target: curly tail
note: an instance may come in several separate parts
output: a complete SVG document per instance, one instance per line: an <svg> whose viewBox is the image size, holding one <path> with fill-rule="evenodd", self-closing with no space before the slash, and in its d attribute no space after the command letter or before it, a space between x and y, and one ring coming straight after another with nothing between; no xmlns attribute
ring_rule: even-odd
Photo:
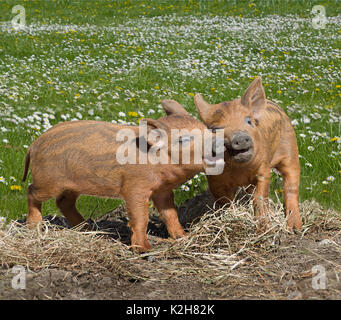
<svg viewBox="0 0 341 320"><path fill-rule="evenodd" d="M26 180L28 173L28 171L30 163L30 150L29 148L26 154L25 162L25 166L24 173L22 181L24 183Z"/></svg>

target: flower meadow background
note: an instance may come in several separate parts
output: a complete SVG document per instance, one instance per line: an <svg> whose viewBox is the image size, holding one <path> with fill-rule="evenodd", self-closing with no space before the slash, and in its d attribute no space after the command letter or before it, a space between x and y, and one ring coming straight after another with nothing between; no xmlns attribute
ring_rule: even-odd
<svg viewBox="0 0 341 320"><path fill-rule="evenodd" d="M28 146L40 135L56 123L63 121L91 119L136 125L143 116L157 118L164 115L159 101L166 98L175 99L184 105L193 115L197 116L193 100L194 93L200 92L211 104L239 97L256 76L262 76L267 97L280 105L290 116L296 131L300 154L301 172L300 200L315 199L325 206L341 209L341 99L340 58L341 14L340 1L217 1L65 1L0 1L0 213L1 219L22 219L26 213L26 184L21 183L24 167L24 159ZM82 195L77 205L86 218L103 215L119 204L119 200L94 198ZM176 200L179 204L207 188L206 177L200 174L176 190ZM324 29L313 29L311 9L316 3L326 8L327 23ZM26 28L16 31L11 24L13 5L23 5L26 11ZM272 197L281 197L282 191L281 178L274 171L271 188ZM53 214L58 212L53 200L43 204L43 214Z"/></svg>

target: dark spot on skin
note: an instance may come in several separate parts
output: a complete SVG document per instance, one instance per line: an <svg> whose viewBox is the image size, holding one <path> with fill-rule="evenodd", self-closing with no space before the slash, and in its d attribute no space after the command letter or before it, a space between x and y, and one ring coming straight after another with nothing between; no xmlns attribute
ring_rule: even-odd
<svg viewBox="0 0 341 320"><path fill-rule="evenodd" d="M271 105L281 112L284 113L284 110L275 103L269 100L267 100L267 104L270 104Z"/></svg>
<svg viewBox="0 0 341 320"><path fill-rule="evenodd" d="M267 112L279 114L281 116L282 116L282 112L278 109L273 107L267 106L266 109Z"/></svg>
<svg viewBox="0 0 341 320"><path fill-rule="evenodd" d="M279 108L279 106L277 104L270 100L265 101L268 103L266 104L270 104L274 106Z"/></svg>
<svg viewBox="0 0 341 320"><path fill-rule="evenodd" d="M274 121L272 126L266 128L265 130L265 134L268 138L269 139L271 140L272 138L276 133L279 127L280 129L281 125L281 120L278 119Z"/></svg>
<svg viewBox="0 0 341 320"><path fill-rule="evenodd" d="M215 118L219 118L223 117L224 114L223 111L219 110L217 110L213 113L213 117Z"/></svg>
<svg viewBox="0 0 341 320"><path fill-rule="evenodd" d="M259 120L258 119L254 119L256 127L257 126L259 126Z"/></svg>
<svg viewBox="0 0 341 320"><path fill-rule="evenodd" d="M63 150L65 146L74 144L75 143L82 143L90 137L95 134L99 134L104 141L109 144L114 144L114 132L107 128L101 128L101 131L94 131L90 129L88 131L82 130L85 128L76 128L78 129L71 133L67 132L62 133L58 132L52 136L49 140L43 139L39 141L37 139L37 146L41 153L45 153L47 154L55 151L56 150Z"/></svg>
<svg viewBox="0 0 341 320"><path fill-rule="evenodd" d="M212 132L216 132L216 130L223 129L225 128L223 127L218 127L214 125L210 125L212 126L208 126L208 130L209 128Z"/></svg>

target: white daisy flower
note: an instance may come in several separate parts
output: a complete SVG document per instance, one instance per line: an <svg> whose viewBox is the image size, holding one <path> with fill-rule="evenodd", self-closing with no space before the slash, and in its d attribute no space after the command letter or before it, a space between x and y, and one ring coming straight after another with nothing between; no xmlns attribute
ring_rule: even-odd
<svg viewBox="0 0 341 320"><path fill-rule="evenodd" d="M79 111L78 113L77 111L76 116L78 119L82 119L82 115Z"/></svg>

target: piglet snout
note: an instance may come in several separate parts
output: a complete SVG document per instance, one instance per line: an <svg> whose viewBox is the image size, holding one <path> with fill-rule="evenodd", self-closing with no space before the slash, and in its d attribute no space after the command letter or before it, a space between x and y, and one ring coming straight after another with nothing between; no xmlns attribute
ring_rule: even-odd
<svg viewBox="0 0 341 320"><path fill-rule="evenodd" d="M243 150L251 148L253 143L251 137L245 133L241 131L237 131L233 136L231 142L231 148L234 150Z"/></svg>

